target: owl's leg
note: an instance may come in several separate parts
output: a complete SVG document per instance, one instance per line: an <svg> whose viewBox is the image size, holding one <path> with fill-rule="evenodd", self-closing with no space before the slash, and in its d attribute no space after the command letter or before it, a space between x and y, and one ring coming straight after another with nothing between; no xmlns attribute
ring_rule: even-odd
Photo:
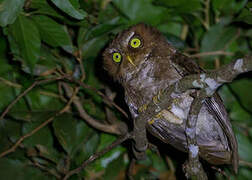
<svg viewBox="0 0 252 180"><path fill-rule="evenodd" d="M186 135L187 142L189 155L189 161L185 163L185 169L187 178L188 177L195 177L198 179L202 180L206 180L208 179L199 160L199 147L197 143L196 134L196 127L198 116L199 113L202 106L202 101L203 99L200 93L196 92L196 94L190 108L189 114L187 118L186 127L185 131Z"/></svg>

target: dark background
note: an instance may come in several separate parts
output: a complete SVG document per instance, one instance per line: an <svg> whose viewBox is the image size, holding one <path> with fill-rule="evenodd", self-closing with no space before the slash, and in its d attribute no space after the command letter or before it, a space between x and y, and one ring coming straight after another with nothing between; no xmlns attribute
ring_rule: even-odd
<svg viewBox="0 0 252 180"><path fill-rule="evenodd" d="M118 85L111 80L103 69L101 53L112 38L120 31L136 23L143 22L158 28L173 45L188 55L192 56L205 69L214 69L250 53L252 44L252 3L244 0L108 0L0 0L0 112L4 112L6 108L21 93L36 81L53 77L60 70L77 78L81 78L81 70L78 58L82 57L83 67L85 71L85 83L105 93L105 89L111 89L116 96L115 102L128 111L123 101L123 92ZM10 180L15 179L21 180L58 179L72 169L76 168L91 155L112 143L117 137L94 129L88 125L78 115L77 109L73 106L67 112L53 119L51 123L24 140L16 150L0 159L0 177ZM0 152L6 151L22 136L30 132L65 106L68 101L58 81L53 81L35 87L15 104L0 122ZM252 175L252 73L247 73L240 76L233 82L220 88L219 92L223 99L231 120L239 145L239 156L242 161L237 176L232 175L231 168L226 166L220 166L223 172L219 173L206 163L204 166L211 179L251 179ZM188 156L155 139L151 139L160 145L161 157L156 152L148 150L146 160L138 161L134 169L134 179L183 179L182 165ZM125 142L85 168L78 176L74 175L69 179L124 179L131 155L130 142ZM105 110L109 108L95 91L81 88L77 95L89 115L103 123L108 123L107 119L113 117L119 121L123 121L131 125L131 121L123 117L121 113L113 107L108 109L114 115L109 117ZM75 88L75 84L67 82L71 86Z"/></svg>

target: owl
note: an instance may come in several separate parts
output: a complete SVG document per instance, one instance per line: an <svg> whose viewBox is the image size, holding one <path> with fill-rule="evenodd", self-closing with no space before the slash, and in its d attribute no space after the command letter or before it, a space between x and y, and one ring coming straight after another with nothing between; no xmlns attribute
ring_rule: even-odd
<svg viewBox="0 0 252 180"><path fill-rule="evenodd" d="M204 71L193 60L176 50L158 30L150 26L143 24L137 24L118 34L115 38L105 50L103 54L103 62L105 70L117 81L123 86L125 95L125 100L129 108L133 121L142 112L148 103L152 102L154 97L163 90L187 75L194 74L204 74ZM237 172L238 166L238 157L237 142L234 134L226 111L222 101L216 92L213 97L205 99L199 113L196 128L196 138L199 149L199 153L200 157L212 164L216 165L223 164L232 164L235 172ZM146 119L147 131L162 141L171 145L177 149L186 152L188 151L185 129L187 118L193 98L191 94L194 90L189 90L180 94L172 93L172 105L161 111L157 116Z"/></svg>

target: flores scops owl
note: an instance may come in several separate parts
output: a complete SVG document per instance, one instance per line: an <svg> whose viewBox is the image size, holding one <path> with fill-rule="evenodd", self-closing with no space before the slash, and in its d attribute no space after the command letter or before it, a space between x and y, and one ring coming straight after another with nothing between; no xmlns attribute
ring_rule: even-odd
<svg viewBox="0 0 252 180"><path fill-rule="evenodd" d="M125 91L125 100L128 105L129 109L134 120L148 103L152 101L154 96L158 93L183 77L190 74L205 73L193 60L179 52L167 42L166 38L156 29L144 24L138 24L120 33L116 37L106 49L103 54L104 62L104 67L112 77L122 85ZM216 92L213 97L205 100L199 113L196 128L196 137L199 148L199 156L212 164L233 164L234 171L237 172L238 162L237 142L233 132L231 126L228 116L222 101ZM150 133L164 142L169 144L182 151L187 152L187 144L185 132L185 125L191 104L194 98L190 96L193 90L180 94L174 95L174 99L172 105L166 109L161 111L161 116L155 117L150 117L147 121L147 128Z"/></svg>

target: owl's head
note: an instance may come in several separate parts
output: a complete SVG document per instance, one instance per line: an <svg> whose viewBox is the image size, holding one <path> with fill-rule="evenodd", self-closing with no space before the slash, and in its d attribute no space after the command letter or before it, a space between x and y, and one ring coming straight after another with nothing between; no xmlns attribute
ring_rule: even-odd
<svg viewBox="0 0 252 180"><path fill-rule="evenodd" d="M138 71L142 63L149 60L149 59L157 49L159 49L166 43L166 39L162 36L160 32L156 29L144 24L138 24L133 26L117 35L116 37L106 49L103 54L104 62L104 67L113 78L120 81L124 79L128 75Z"/></svg>

